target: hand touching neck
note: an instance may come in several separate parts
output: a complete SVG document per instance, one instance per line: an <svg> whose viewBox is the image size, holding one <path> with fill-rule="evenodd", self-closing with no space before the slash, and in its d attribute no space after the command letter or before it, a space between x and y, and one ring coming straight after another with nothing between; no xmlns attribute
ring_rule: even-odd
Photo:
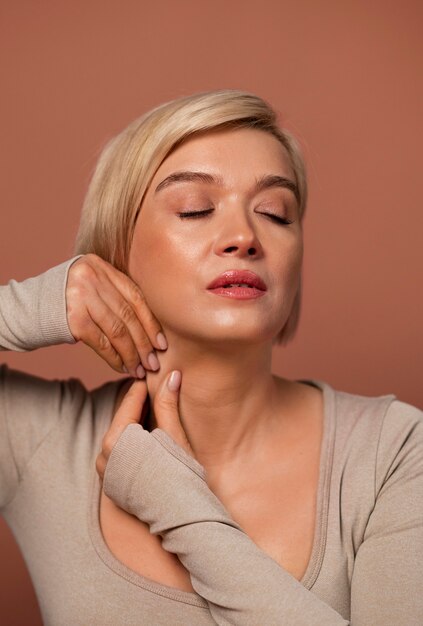
<svg viewBox="0 0 423 626"><path fill-rule="evenodd" d="M204 345L174 336L167 330L169 349L159 354L160 371L147 373L147 382L151 404L151 429L156 426L154 415L154 400L155 392L163 377L172 369L179 369L182 374L179 402L179 412L182 424L198 461L206 467L234 465L251 456L261 438L267 437L274 415L272 408L276 401L278 385L271 373L271 346L269 342L245 346L241 345Z"/></svg>

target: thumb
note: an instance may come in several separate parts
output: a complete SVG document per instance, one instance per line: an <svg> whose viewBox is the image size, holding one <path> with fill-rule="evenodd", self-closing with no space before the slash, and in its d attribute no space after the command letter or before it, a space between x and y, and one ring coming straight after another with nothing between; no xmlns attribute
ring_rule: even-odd
<svg viewBox="0 0 423 626"><path fill-rule="evenodd" d="M179 399L179 395L182 377L181 372L177 370L173 370L163 380L156 393L154 400L154 413L158 427L166 432L173 440L192 456L194 455L181 422L178 405Z"/></svg>
<svg viewBox="0 0 423 626"><path fill-rule="evenodd" d="M119 407L114 416L109 428L107 435L108 444L112 447L128 424L140 424L144 404L148 394L147 385L145 381L136 379L132 384L123 398Z"/></svg>

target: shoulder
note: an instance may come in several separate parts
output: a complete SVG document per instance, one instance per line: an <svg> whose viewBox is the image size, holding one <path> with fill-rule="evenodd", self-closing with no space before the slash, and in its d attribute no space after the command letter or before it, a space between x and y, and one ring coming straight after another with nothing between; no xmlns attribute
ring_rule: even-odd
<svg viewBox="0 0 423 626"><path fill-rule="evenodd" d="M390 468L399 464L408 463L413 456L421 464L423 460L423 412L417 407L400 400L393 394L377 396L367 396L331 389L328 395L332 394L336 427L336 443L338 450L342 450L346 462L350 462L358 468L373 467L376 471L379 484L384 480Z"/></svg>
<svg viewBox="0 0 423 626"><path fill-rule="evenodd" d="M106 387L114 384L109 382L102 385L91 392L79 378L73 377L66 379L53 378L48 379L35 374L11 368L6 364L0 364L0 390L2 398L7 402L11 402L14 407L18 408L22 405L30 405L34 410L38 406L44 409L48 407L60 411L64 404L81 401L93 394L101 396Z"/></svg>
<svg viewBox="0 0 423 626"><path fill-rule="evenodd" d="M18 414L29 409L33 413L39 411L45 414L59 414L64 403L68 400L80 398L88 393L83 384L77 379L71 378L67 380L54 379L50 380L33 374L11 368L3 363L0 367L0 399L6 412Z"/></svg>
<svg viewBox="0 0 423 626"><path fill-rule="evenodd" d="M407 433L416 426L423 423L423 411L417 407L400 400L393 394L389 394L377 396L368 396L332 389L327 383L323 383L332 393L334 403L338 421L360 423L370 425L374 424L385 432L398 433Z"/></svg>
<svg viewBox="0 0 423 626"><path fill-rule="evenodd" d="M386 412L385 419L385 428L396 430L398 427L407 429L411 428L422 427L423 423L423 412L420 408L400 400L394 397L393 401L390 404Z"/></svg>
<svg viewBox="0 0 423 626"><path fill-rule="evenodd" d="M398 477L402 472L406 472L409 476L419 474L423 477L423 411L412 405L395 399L388 408L385 414L378 444L377 462L379 483L384 482L394 471Z"/></svg>
<svg viewBox="0 0 423 626"><path fill-rule="evenodd" d="M98 441L113 414L114 404L122 384L122 379L106 382L90 391L79 378L49 380L39 376L10 368L6 365L0 365L0 438L7 439L9 446L13 451L17 467L23 468L36 449L48 438L56 437L61 446L66 446L69 441L76 450L77 445L85 446L88 441Z"/></svg>
<svg viewBox="0 0 423 626"><path fill-rule="evenodd" d="M16 431L17 437L23 436L28 429L46 433L63 419L71 421L72 417L83 413L93 415L104 409L109 410L115 399L123 380L109 381L90 391L79 378L57 379L48 379L29 373L11 368L3 363L0 367L0 417L9 423L9 427Z"/></svg>
<svg viewBox="0 0 423 626"><path fill-rule="evenodd" d="M42 396L43 400L53 396L58 391L71 397L91 396L100 398L106 394L111 393L112 396L120 393L121 387L124 383L131 383L132 379L128 378L108 381L101 384L90 391L80 379L75 377L64 379L53 378L49 379L30 373L12 368L5 364L0 364L0 389L9 395L17 393L25 395L30 395L32 399L36 396Z"/></svg>

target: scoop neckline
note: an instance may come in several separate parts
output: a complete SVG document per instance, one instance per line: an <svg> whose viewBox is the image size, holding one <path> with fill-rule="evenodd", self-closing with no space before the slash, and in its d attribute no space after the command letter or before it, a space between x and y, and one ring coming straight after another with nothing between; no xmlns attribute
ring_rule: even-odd
<svg viewBox="0 0 423 626"><path fill-rule="evenodd" d="M319 380L311 379L302 379L294 382L309 384L323 390L323 431L321 445L318 484L316 498L316 515L312 549L309 561L305 572L300 582L309 591L315 583L321 568L326 546L331 474L335 436L335 421L334 417L335 405L334 391L329 384ZM155 581L135 572L115 557L107 545L103 536L100 523L100 508L101 488L100 481L94 462L93 464L90 494L90 504L88 508L88 522L90 538L96 552L106 567L131 583L146 590L169 599L204 608L208 608L208 603L197 593L184 591ZM106 429L111 420L117 395L123 381L119 380L117 385L115 380L107 387L99 413L101 417L101 426ZM104 433L103 428L99 428L99 446Z"/></svg>

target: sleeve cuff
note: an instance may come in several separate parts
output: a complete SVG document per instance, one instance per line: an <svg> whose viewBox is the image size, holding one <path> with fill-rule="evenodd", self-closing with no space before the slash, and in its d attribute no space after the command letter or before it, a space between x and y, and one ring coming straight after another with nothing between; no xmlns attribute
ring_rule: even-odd
<svg viewBox="0 0 423 626"><path fill-rule="evenodd" d="M193 524L209 519L239 527L230 517L223 505L209 488L204 478L204 468L171 439L163 430L156 429L151 433L145 430L138 424L131 424L126 427L113 448L107 463L103 481L103 490L117 505L150 525L150 533L162 535L172 529L189 524Z"/></svg>
<svg viewBox="0 0 423 626"><path fill-rule="evenodd" d="M50 269L42 275L42 282L39 301L39 308L40 330L44 341L44 345L49 345L65 343L74 344L76 341L71 332L68 323L66 311L66 288L69 270L73 262L85 255L78 255Z"/></svg>
<svg viewBox="0 0 423 626"><path fill-rule="evenodd" d="M160 444L177 459L183 463L198 475L202 480L206 481L206 473L203 466L199 463L181 447L164 431L162 429L156 428L151 432L151 436L155 437Z"/></svg>
<svg viewBox="0 0 423 626"><path fill-rule="evenodd" d="M205 483L205 470L194 458L189 456L166 432L158 428L154 429L151 434L138 424L130 424L125 429L114 446L107 463L103 481L104 492L127 511L135 511L140 503L134 497L134 485L143 486L152 483L152 477L160 489L160 481L166 480L166 473L169 477L174 476L175 470L181 474L183 470L189 475L194 473ZM184 470L181 463L189 469Z"/></svg>

